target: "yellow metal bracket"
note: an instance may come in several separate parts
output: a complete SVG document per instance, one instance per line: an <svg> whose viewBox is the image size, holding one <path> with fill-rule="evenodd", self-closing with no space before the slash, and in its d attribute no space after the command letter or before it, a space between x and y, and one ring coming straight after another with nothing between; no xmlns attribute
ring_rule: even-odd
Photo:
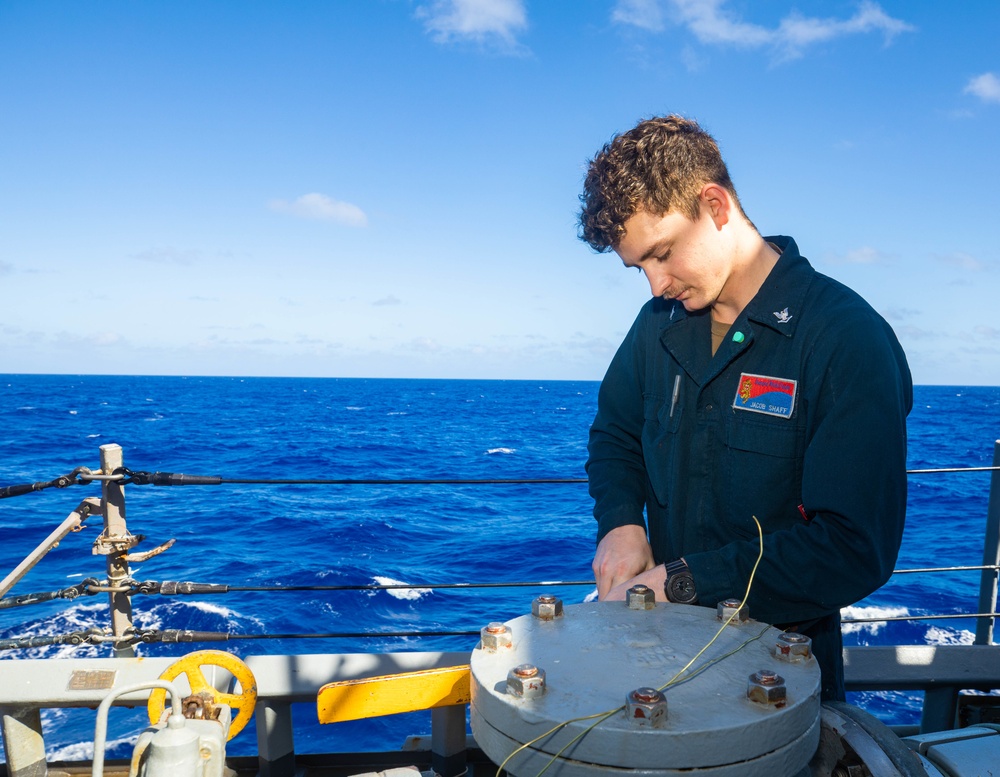
<svg viewBox="0 0 1000 777"><path fill-rule="evenodd" d="M330 683L318 690L317 709L320 724L331 723L369 718L446 706L469 704L471 698L469 665L463 665Z"/></svg>

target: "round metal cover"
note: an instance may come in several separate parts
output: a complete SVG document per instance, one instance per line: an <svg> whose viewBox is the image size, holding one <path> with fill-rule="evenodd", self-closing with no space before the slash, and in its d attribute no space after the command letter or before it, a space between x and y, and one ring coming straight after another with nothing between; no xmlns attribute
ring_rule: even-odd
<svg viewBox="0 0 1000 777"><path fill-rule="evenodd" d="M631 610L623 602L595 602L566 606L564 617L546 621L526 615L507 622L513 634L513 647L489 654L477 646L471 657L472 686L471 723L478 745L498 765L523 744L533 742L508 761L504 769L517 777L533 777L551 762L544 774L571 777L621 772L636 775L723 775L741 776L793 774L806 766L818 744L820 728L820 671L814 658L798 663L781 662L771 655L778 630L755 621L729 625L683 676L665 691L669 709L663 728L639 728L625 716L623 707L627 693L641 687L659 688L672 679L715 635L722 625L712 608L659 603L651 610ZM783 707L759 705L746 699L748 676L762 669L775 671L784 679L788 697ZM524 699L506 693L506 680L509 669L529 662L546 672L546 692L538 698ZM614 710L610 716L585 733L597 718L574 720Z"/></svg>

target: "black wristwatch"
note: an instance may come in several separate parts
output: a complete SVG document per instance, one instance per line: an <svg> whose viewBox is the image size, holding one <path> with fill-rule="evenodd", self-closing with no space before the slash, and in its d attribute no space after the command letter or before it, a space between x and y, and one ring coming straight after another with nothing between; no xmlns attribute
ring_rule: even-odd
<svg viewBox="0 0 1000 777"><path fill-rule="evenodd" d="M665 563L666 577L664 585L664 593L669 602L684 604L693 604L697 602L697 592L691 571L683 559Z"/></svg>

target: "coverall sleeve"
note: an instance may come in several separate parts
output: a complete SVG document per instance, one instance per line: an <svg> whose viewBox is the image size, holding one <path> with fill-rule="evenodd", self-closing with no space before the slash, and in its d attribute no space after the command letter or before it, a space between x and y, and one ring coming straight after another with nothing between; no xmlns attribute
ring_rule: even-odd
<svg viewBox="0 0 1000 777"><path fill-rule="evenodd" d="M639 525L645 527L644 512L646 488L646 477L641 441L643 422L643 397L642 378L645 361L646 317L643 308L612 361L599 390L598 409L589 437L587 469L590 495L594 500L594 515L598 523L597 543L612 529L626 525Z"/></svg>
<svg viewBox="0 0 1000 777"><path fill-rule="evenodd" d="M912 384L905 357L891 329L880 319L860 315L838 331L831 353L810 355L803 381L809 380L800 410L811 415L802 468L801 502L810 520L796 520L768 533L768 525L782 524L771 516L757 516L765 527L763 555L748 602L752 617L772 623L794 623L822 617L869 595L891 576L902 537L906 504L906 417L912 405ZM759 548L758 539L735 541L716 550L684 555L695 579L701 602L709 605L728 597L743 597Z"/></svg>

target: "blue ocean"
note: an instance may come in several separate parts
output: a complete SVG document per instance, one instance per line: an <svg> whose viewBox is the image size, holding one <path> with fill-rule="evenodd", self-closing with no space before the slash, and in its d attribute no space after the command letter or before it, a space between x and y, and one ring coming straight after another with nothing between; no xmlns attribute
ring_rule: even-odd
<svg viewBox="0 0 1000 777"><path fill-rule="evenodd" d="M472 649L475 636L396 636L421 632L476 632L488 622L523 615L539 587L428 589L423 584L591 580L594 524L585 483L432 485L269 485L224 483L212 486L126 486L129 531L146 535L139 552L176 538L173 548L132 568L136 580L218 583L234 586L365 586L407 583L411 589L236 592L197 596L135 596L135 624L144 629L191 629L262 637L205 645L140 645L139 655L180 655L201 647L224 648L240 655ZM129 469L248 479L582 479L588 428L596 408L597 382L0 375L0 486L47 481L81 466L99 470L99 446L117 442ZM990 475L977 473L911 475L907 530L897 569L981 564ZM920 387L910 419L909 468L990 466L1000 429L1000 387ZM976 612L979 572L896 575L884 588L844 612L845 618ZM101 495L96 482L0 500L0 571L4 576L87 496ZM365 722L318 726L314 707L298 704L296 751L397 749L407 735L430 731L429 713L418 713ZM105 595L0 610L0 638L63 634L109 623ZM51 551L9 594L54 591L104 573L104 559L90 552L101 525L99 517ZM846 625L847 644L970 644L976 625L969 619ZM91 757L94 711L46 711L42 718L51 760ZM918 722L920 695L871 693L850 698L890 723ZM125 757L144 724L144 711L119 710L111 718L112 757ZM52 646L0 653L0 660L64 656L110 656L110 646ZM593 586L567 585L544 589L572 604L590 595ZM229 744L231 755L256 752L252 725ZM275 634L325 634L324 638L273 639ZM364 637L328 636L362 632Z"/></svg>

